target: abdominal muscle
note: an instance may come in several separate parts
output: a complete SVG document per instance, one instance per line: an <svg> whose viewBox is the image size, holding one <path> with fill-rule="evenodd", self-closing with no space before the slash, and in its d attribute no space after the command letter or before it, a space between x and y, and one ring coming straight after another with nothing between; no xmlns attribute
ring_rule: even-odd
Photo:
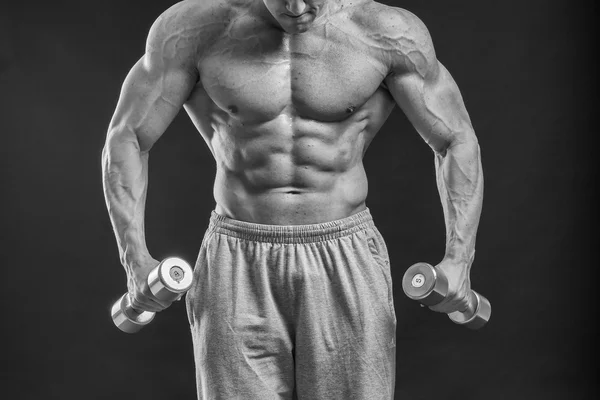
<svg viewBox="0 0 600 400"><path fill-rule="evenodd" d="M289 225L315 224L347 217L366 208L365 202L368 188L366 175L362 162L362 157L366 140L364 129L366 123L353 119L338 123L321 123L283 116L275 120L252 127L235 124L222 124L208 141L217 162L217 168L214 189L217 213L238 220L262 224Z"/></svg>

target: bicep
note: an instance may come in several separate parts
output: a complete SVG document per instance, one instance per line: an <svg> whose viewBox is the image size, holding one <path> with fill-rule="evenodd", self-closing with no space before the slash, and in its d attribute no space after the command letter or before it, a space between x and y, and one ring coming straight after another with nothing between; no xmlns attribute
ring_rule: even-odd
<svg viewBox="0 0 600 400"><path fill-rule="evenodd" d="M442 64L436 60L425 76L415 73L409 73L389 76L386 82L393 97L424 140L436 151L440 152L456 141L462 141L474 135L470 120L459 89L456 83L448 71Z"/></svg>

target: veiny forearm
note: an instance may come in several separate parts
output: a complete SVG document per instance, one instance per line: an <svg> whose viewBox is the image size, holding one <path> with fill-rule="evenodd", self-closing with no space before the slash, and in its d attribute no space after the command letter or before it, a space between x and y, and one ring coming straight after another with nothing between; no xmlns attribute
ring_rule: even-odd
<svg viewBox="0 0 600 400"><path fill-rule="evenodd" d="M149 257L149 253L146 245L144 225L144 214L148 180L148 152L142 152L135 134L132 130L110 131L102 154L103 184L106 203L117 241L122 264L129 267L142 257Z"/></svg>
<svg viewBox="0 0 600 400"><path fill-rule="evenodd" d="M452 143L444 152L437 152L435 156L437 183L442 203L446 226L446 251L445 258L470 266L474 258L476 235L482 207L483 197L483 176L478 143L473 133L468 139Z"/></svg>

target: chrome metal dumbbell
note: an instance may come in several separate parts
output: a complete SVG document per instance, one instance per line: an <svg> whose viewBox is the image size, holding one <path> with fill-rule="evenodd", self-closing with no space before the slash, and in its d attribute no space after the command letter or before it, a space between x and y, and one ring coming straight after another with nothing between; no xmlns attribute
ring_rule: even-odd
<svg viewBox="0 0 600 400"><path fill-rule="evenodd" d="M192 284L193 271L190 265L180 258L172 257L163 260L157 267L152 270L148 276L148 286L155 297L160 300L169 301L175 301L184 295L190 288ZM125 293L122 297L113 304L111 311L112 318L115 325L122 331L128 333L135 333L151 322L155 316L155 312L145 311L140 311L133 308L130 302L129 296Z"/></svg>
<svg viewBox="0 0 600 400"><path fill-rule="evenodd" d="M448 282L446 277L442 271L426 263L418 263L413 265L405 272L402 283L403 290L408 297L421 303L427 306L433 306L439 304L446 298L448 291ZM488 321L491 315L491 304L485 297L471 289L470 301L466 310L453 312L448 314L449 317L454 323L466 326L471 329L478 329L484 326Z"/></svg>

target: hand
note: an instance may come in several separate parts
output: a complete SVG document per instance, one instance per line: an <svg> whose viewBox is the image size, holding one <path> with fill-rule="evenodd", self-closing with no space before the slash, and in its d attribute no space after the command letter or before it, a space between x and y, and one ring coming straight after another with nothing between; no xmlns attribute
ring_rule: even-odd
<svg viewBox="0 0 600 400"><path fill-rule="evenodd" d="M428 307L433 311L449 314L456 311L464 311L468 309L472 301L471 296L471 290L469 274L471 263L458 262L449 259L445 259L435 267L447 276L448 284L448 292L446 298L440 303L434 306Z"/></svg>
<svg viewBox="0 0 600 400"><path fill-rule="evenodd" d="M170 306L173 302L158 300L152 293L148 285L148 274L161 263L150 256L145 257L145 258L128 263L125 267L127 273L128 283L127 281L129 299L132 306L135 310L142 311L160 312Z"/></svg>

